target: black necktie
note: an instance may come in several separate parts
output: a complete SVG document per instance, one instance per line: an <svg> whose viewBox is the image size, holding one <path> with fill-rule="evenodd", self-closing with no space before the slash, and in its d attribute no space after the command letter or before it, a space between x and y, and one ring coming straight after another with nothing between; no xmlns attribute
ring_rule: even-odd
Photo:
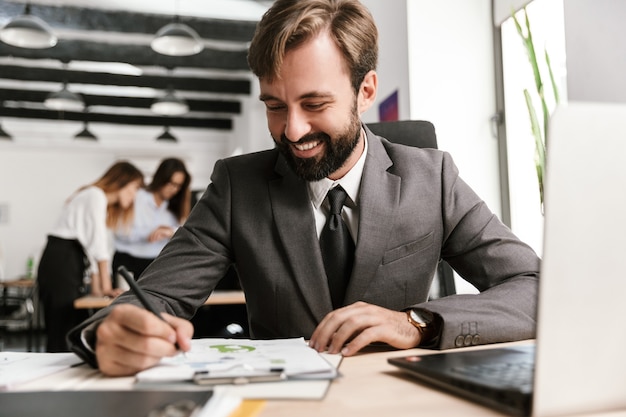
<svg viewBox="0 0 626 417"><path fill-rule="evenodd" d="M341 186L337 186L329 191L327 195L330 206L330 212L326 223L322 231L320 238L320 245L332 301L333 308L337 308L342 307L347 286L352 270L354 254L354 243L347 227L341 216L341 212L347 195L345 191Z"/></svg>

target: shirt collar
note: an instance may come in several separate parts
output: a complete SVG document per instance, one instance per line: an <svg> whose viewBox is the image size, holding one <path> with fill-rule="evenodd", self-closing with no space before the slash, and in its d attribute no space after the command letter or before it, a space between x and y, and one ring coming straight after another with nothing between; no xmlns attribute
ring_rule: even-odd
<svg viewBox="0 0 626 417"><path fill-rule="evenodd" d="M345 204L349 207L353 208L358 205L359 190L363 171L368 148L367 136L362 128L361 133L364 140L364 149L362 154L356 163L345 176L337 180L333 180L326 178L316 181L308 182L309 194L315 209L319 209L329 190L333 188L337 185L341 185L347 193L348 197Z"/></svg>

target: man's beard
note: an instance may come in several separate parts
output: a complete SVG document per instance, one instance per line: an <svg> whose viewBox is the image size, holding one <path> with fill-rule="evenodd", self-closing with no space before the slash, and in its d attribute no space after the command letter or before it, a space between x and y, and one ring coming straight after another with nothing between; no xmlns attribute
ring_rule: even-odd
<svg viewBox="0 0 626 417"><path fill-rule="evenodd" d="M361 123L355 106L352 112L350 122L346 130L341 134L332 140L328 134L322 132L312 133L304 136L296 143L301 144L312 141L319 141L325 143L325 153L318 159L314 157L310 158L299 158L294 156L291 149L293 142L289 141L283 133L279 141L276 142L276 147L284 156L292 170L301 178L307 181L318 181L328 176L342 167L352 153L358 143L361 132Z"/></svg>

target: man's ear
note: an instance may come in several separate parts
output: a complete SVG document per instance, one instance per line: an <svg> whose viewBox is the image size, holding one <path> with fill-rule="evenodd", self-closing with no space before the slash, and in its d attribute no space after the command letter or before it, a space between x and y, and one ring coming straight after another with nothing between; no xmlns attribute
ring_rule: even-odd
<svg viewBox="0 0 626 417"><path fill-rule="evenodd" d="M359 114L362 114L371 107L375 100L377 91L377 87L378 83L377 74L374 70L370 70L365 76L362 82L359 90L358 99L358 108Z"/></svg>

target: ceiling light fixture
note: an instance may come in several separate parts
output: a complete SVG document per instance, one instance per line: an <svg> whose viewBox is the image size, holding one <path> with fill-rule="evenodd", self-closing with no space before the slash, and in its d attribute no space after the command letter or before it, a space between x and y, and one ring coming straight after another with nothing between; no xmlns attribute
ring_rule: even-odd
<svg viewBox="0 0 626 417"><path fill-rule="evenodd" d="M165 25L156 33L155 37L151 43L151 48L156 52L163 55L174 56L189 56L197 54L203 50L204 46L200 37L196 31L187 25L179 22L177 16L175 22Z"/></svg>
<svg viewBox="0 0 626 417"><path fill-rule="evenodd" d="M73 137L76 139L85 139L97 141L97 137L88 129L88 122L84 120L83 125L83 130L82 130Z"/></svg>
<svg viewBox="0 0 626 417"><path fill-rule="evenodd" d="M83 100L79 95L68 90L66 82L64 83L62 89L56 92L50 93L43 103L49 109L60 111L82 111L85 105Z"/></svg>
<svg viewBox="0 0 626 417"><path fill-rule="evenodd" d="M46 22L40 18L31 14L30 9L30 3L27 3L24 10L24 14L16 17L6 24L0 31L0 40L9 45L17 47L32 49L43 49L50 48L56 45L58 41L57 37Z"/></svg>
<svg viewBox="0 0 626 417"><path fill-rule="evenodd" d="M174 22L166 25L159 29L151 43L151 48L156 52L163 55L174 56L188 56L197 54L205 48L201 38L196 31L187 25L181 22L178 13L178 0L176 0L175 7Z"/></svg>
<svg viewBox="0 0 626 417"><path fill-rule="evenodd" d="M151 106L151 111L157 114L167 116L176 116L185 114L189 111L189 107L185 100L177 96L171 88L169 88L164 96L157 99L154 102Z"/></svg>
<svg viewBox="0 0 626 417"><path fill-rule="evenodd" d="M0 140L12 140L12 136L5 131L0 124Z"/></svg>
<svg viewBox="0 0 626 417"><path fill-rule="evenodd" d="M169 126L165 126L164 131L162 134L157 137L157 141L172 142L176 142L178 141L176 137L171 134L169 130Z"/></svg>

